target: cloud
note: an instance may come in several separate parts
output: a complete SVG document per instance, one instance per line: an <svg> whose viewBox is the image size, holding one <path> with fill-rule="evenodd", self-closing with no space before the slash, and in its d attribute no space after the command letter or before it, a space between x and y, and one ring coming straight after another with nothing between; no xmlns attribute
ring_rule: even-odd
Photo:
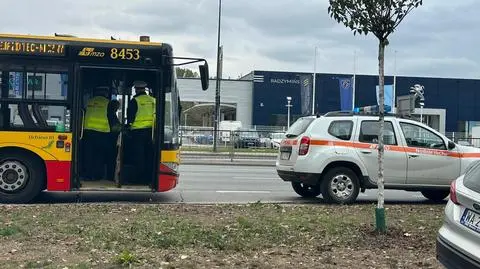
<svg viewBox="0 0 480 269"><path fill-rule="evenodd" d="M256 69L304 72L313 71L314 50L317 46L317 72L340 73L353 72L354 52L357 56L356 73L376 74L378 67L377 59L378 45L374 36L355 36L346 28L332 20L327 13L328 0L254 0L232 1L222 0L221 43L224 48L224 77L236 77ZM9 2L8 11L2 14L1 32L37 34L69 33L81 36L108 38L112 36L122 39L137 40L140 35L150 35L154 41L160 41L172 44L176 55L206 57L209 62L212 75L216 72L216 59L218 8L218 0L187 0L177 1L155 0L117 1L85 0L81 1L65 0L53 0L48 2L32 0ZM407 16L398 29L390 38L390 44L386 52L386 74L392 74L396 68L398 75L461 77L478 77L480 57L476 50L480 39L475 26L480 23L480 17L476 13L477 0L452 1L448 0L425 1L423 5Z"/></svg>

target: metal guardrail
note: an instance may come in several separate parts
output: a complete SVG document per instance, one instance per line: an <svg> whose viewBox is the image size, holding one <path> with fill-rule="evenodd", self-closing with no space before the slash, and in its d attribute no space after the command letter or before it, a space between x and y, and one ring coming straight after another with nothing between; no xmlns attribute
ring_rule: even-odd
<svg viewBox="0 0 480 269"><path fill-rule="evenodd" d="M247 129L249 130L219 130L219 138L217 144L217 151L213 153L213 135L214 131L212 127L182 127L180 130L180 138L182 143L181 152L181 157L183 161L201 161L213 163L218 162L233 162L237 161L254 163L259 161L271 163L274 163L277 157L279 145L285 133L282 129L272 127L259 130ZM453 141L462 145L474 146L480 148L480 137L476 138L470 137L464 133L446 133L445 135Z"/></svg>
<svg viewBox="0 0 480 269"><path fill-rule="evenodd" d="M473 137L467 133L463 132L449 132L445 133L446 137L459 144L464 145L476 147L480 147L480 137Z"/></svg>
<svg viewBox="0 0 480 269"><path fill-rule="evenodd" d="M219 130L219 138L217 144L217 151L213 153L213 130L205 128L182 128L180 134L182 144L181 151L181 155L182 159L192 159L229 160L233 162L235 160L275 160L277 155L279 146L285 132L252 130L239 130L235 131L227 130Z"/></svg>

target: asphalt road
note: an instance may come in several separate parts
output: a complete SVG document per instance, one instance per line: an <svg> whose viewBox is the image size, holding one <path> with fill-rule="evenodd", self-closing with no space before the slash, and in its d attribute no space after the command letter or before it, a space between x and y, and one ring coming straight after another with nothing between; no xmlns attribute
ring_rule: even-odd
<svg viewBox="0 0 480 269"><path fill-rule="evenodd" d="M59 194L43 194L38 202L42 203L98 202L143 202L166 203L240 203L259 202L292 203L323 203L321 196L313 199L302 198L294 192L289 183L281 180L277 175L274 167L250 166L200 165L183 165L180 170L181 174L179 185L174 190L164 193L139 193L97 192L83 193L79 196L73 193ZM430 203L418 192L410 192L395 190L385 190L385 203ZM364 193L359 193L358 203L374 203L376 200L377 190L368 190Z"/></svg>
<svg viewBox="0 0 480 269"><path fill-rule="evenodd" d="M181 171L181 182L177 189L182 195L184 202L199 202L203 201L216 202L254 202L258 201L267 202L323 202L323 198L308 199L302 198L294 192L290 184L280 179L277 174L274 167L248 166L222 166L208 165L204 166L196 165L184 166ZM385 202L426 202L427 200L418 192L411 192L395 190L385 190ZM377 190L368 190L364 193L359 193L358 202L376 202Z"/></svg>

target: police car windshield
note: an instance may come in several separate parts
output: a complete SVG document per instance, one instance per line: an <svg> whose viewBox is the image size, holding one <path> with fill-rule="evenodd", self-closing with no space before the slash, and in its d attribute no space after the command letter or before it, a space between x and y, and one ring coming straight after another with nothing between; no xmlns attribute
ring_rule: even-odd
<svg viewBox="0 0 480 269"><path fill-rule="evenodd" d="M296 137L303 133L308 127L314 119L315 118L300 118L289 128L286 134L287 139L288 138L291 138Z"/></svg>

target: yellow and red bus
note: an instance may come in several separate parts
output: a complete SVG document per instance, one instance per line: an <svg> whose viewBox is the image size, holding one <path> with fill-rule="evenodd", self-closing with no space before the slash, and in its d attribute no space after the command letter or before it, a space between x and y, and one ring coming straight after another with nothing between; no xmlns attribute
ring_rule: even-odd
<svg viewBox="0 0 480 269"><path fill-rule="evenodd" d="M200 62L201 88L205 91L208 87L208 63L202 58L173 57L172 47L165 43L151 42L149 36L141 36L138 41L127 41L111 39L91 39L65 35L40 36L8 34L0 34L0 203L27 203L33 201L42 191L59 192L102 190L127 190L163 192L173 189L178 183L179 150L180 144L179 134L180 102L174 66ZM155 98L154 126L151 130L152 162L141 179L134 163L137 157L132 150L138 141L132 140L128 128L120 128L117 133L111 131L110 140L103 140L98 149L87 152L85 137L85 106L100 85L107 88L109 101L116 100L119 105L115 114L121 126L125 126L129 101L134 97L133 81L145 81L149 95ZM97 154L103 156L102 171L107 171L105 163L115 163L115 179L105 177L93 180L84 176L91 168L87 165L91 159L97 160ZM103 144L107 145L115 154L105 154Z"/></svg>

